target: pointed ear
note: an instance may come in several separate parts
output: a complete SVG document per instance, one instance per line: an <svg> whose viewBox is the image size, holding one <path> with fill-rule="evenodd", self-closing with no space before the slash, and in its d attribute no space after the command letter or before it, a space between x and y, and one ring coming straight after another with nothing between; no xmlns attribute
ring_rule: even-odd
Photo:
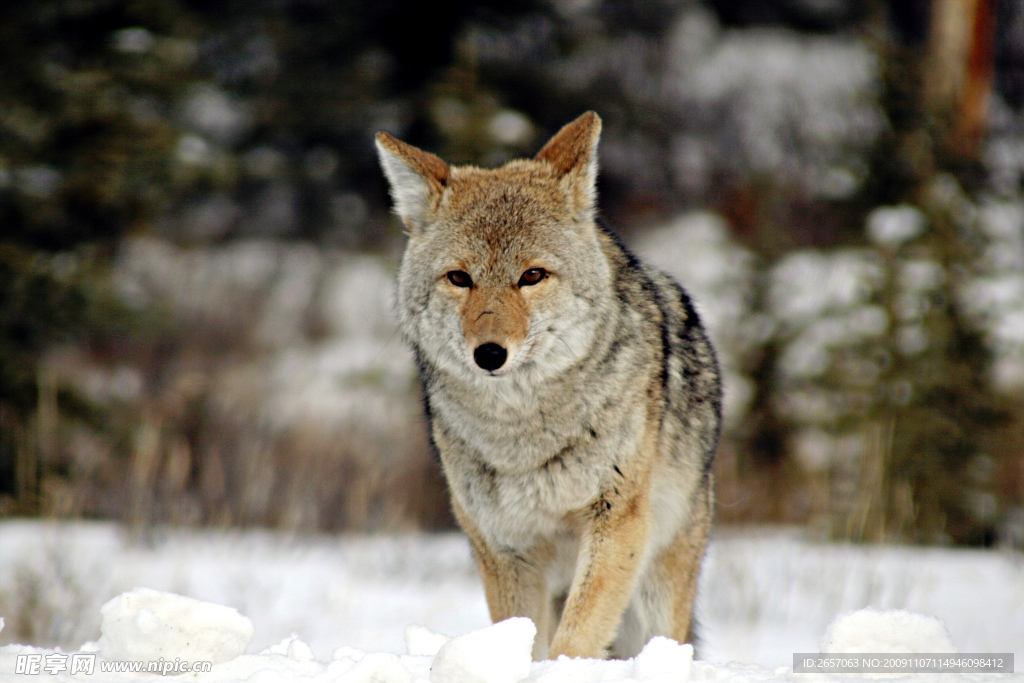
<svg viewBox="0 0 1024 683"><path fill-rule="evenodd" d="M375 140L381 166L390 184L395 213L401 218L411 235L424 227L429 214L440 200L448 181L450 169L446 163L434 155L407 144L385 132L378 132Z"/></svg>
<svg viewBox="0 0 1024 683"><path fill-rule="evenodd" d="M589 211L594 208L596 197L597 160L597 146L602 126L600 117L594 111L589 111L565 126L553 136L537 155L535 159L547 162L568 179L579 211Z"/></svg>

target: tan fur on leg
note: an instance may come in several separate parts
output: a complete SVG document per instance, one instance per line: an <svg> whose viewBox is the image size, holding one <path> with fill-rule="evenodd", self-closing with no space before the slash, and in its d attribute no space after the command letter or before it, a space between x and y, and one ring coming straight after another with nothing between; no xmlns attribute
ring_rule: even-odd
<svg viewBox="0 0 1024 683"><path fill-rule="evenodd" d="M575 657L604 658L614 637L637 580L637 571L650 530L650 511L645 490L629 499L600 500L581 538L580 562L551 646L551 658L563 654Z"/></svg>
<svg viewBox="0 0 1024 683"><path fill-rule="evenodd" d="M510 617L523 616L530 618L536 626L537 631L532 654L534 660L546 659L550 637L551 605L543 570L550 560L552 552L549 545L544 544L525 555L508 552L495 552L487 544L471 520L466 517L460 505L453 499L453 508L460 523L470 539L479 573L484 584L485 596L492 621L496 623Z"/></svg>
<svg viewBox="0 0 1024 683"><path fill-rule="evenodd" d="M695 503L692 526L684 527L673 544L658 559L659 570L666 579L666 585L673 587L672 637L679 642L693 642L692 621L692 610L698 586L699 572L710 532L712 495L710 485L698 491L698 499Z"/></svg>

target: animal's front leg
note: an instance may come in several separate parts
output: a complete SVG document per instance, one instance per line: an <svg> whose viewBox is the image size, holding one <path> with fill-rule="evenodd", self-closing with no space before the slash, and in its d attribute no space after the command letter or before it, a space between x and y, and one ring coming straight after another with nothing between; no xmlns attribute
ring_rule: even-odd
<svg viewBox="0 0 1024 683"><path fill-rule="evenodd" d="M510 617L523 616L531 618L537 629L532 655L535 661L547 658L550 637L551 603L546 584L545 571L552 558L553 550L549 543L541 543L525 552L493 548L483 537L473 520L468 517L457 501L453 501L453 507L460 524L470 538L474 556L484 587L486 599L492 621L496 623Z"/></svg>
<svg viewBox="0 0 1024 683"><path fill-rule="evenodd" d="M604 658L615 636L638 579L638 571L650 531L650 510L646 490L626 498L610 493L598 499L589 512L580 541L580 553L575 576L551 645L550 657L554 658L563 654L575 657Z"/></svg>

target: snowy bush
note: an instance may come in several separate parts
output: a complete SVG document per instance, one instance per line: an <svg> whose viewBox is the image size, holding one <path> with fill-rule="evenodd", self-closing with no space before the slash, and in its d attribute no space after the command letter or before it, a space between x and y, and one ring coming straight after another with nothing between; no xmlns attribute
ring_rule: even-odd
<svg viewBox="0 0 1024 683"><path fill-rule="evenodd" d="M56 381L107 408L118 407L118 419L100 427L78 422L63 442L83 463L90 443L94 461L78 485L86 508L102 497L107 511L141 526L158 519L192 523L217 519L301 528L380 528L422 524L433 526L448 519L440 475L429 451L411 358L398 339L392 315L393 274L378 258L317 249L311 245L249 240L208 248L186 248L153 238L126 239L116 263L114 283L126 304L159 318L153 338L135 337L113 367L72 347L51 353L46 364ZM105 481L103 464L125 457L117 443L129 442L128 483ZM102 496L103 488L118 487L117 496Z"/></svg>
<svg viewBox="0 0 1024 683"><path fill-rule="evenodd" d="M876 55L864 43L856 39L802 35L784 30L720 30L712 12L693 4L681 14L669 41L668 87L689 119L715 129L715 135L687 136L677 140L677 150L689 150L689 157L676 162L683 178L706 179L722 168L745 177L771 174L814 195L832 198L848 197L856 191L866 172L859 158L869 149L886 123L875 98L880 68ZM696 163L698 173L684 173Z"/></svg>

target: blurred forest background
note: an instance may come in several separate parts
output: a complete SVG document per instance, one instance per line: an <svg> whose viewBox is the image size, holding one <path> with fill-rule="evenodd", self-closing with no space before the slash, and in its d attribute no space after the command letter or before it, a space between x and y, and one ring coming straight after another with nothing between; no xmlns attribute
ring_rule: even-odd
<svg viewBox="0 0 1024 683"><path fill-rule="evenodd" d="M426 439L413 366L392 322L393 275L403 241L372 146L373 133L384 129L453 161L492 165L536 151L557 128L590 108L602 115L600 206L630 244L691 289L719 347L727 379L727 425L717 465L719 523L799 523L820 539L1024 546L1024 0L529 0L423 3L394 0L6 0L0 14L0 516L113 518L144 531L155 524L258 525L298 531L436 529L451 527L444 484Z"/></svg>

